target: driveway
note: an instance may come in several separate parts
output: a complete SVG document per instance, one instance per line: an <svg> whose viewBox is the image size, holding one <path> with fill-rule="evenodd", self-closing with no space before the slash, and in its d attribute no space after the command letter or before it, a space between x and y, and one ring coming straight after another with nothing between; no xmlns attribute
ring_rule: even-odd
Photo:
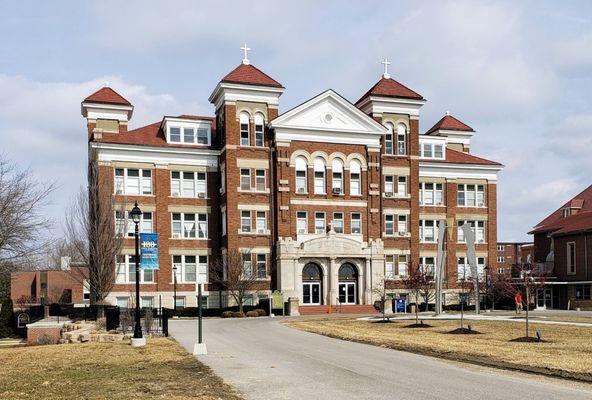
<svg viewBox="0 0 592 400"><path fill-rule="evenodd" d="M439 399L498 399L502 400L549 399L592 399L592 392L585 391L560 382L517 374L506 373L475 366L454 364L419 355L334 339L293 329L281 324L282 319L259 318L255 319L204 319L204 339L208 348L208 355L197 357L227 382L234 386L248 399L288 399L292 400L313 399L333 400L356 399L422 400ZM188 350L192 352L198 323L194 320L170 321L169 333Z"/></svg>

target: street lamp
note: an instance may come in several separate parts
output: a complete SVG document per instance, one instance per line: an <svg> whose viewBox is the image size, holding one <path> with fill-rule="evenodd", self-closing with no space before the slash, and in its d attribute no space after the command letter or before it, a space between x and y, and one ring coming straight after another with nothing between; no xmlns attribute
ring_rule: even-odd
<svg viewBox="0 0 592 400"><path fill-rule="evenodd" d="M177 267L175 264L173 267L173 271L174 275L173 277L174 295L174 316L177 316L177 301L176 303L177 297L177 289L176 291L177 285L177 274L176 276L177 271Z"/></svg>
<svg viewBox="0 0 592 400"><path fill-rule="evenodd" d="M140 274L140 261L139 238L139 223L142 216L142 212L137 203L137 201L130 213L131 218L135 225L135 274L136 278L135 287L136 291L135 318L135 323L134 334L131 342L133 347L145 346L145 338L143 338L140 320L140 288L139 284Z"/></svg>

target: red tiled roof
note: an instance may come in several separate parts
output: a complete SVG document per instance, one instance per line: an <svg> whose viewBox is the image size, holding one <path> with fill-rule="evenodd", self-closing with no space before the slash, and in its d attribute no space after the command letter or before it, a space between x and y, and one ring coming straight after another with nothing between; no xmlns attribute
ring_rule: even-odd
<svg viewBox="0 0 592 400"><path fill-rule="evenodd" d="M224 77L221 81L229 83L241 83L255 85L283 88L281 84L254 66L249 64L240 64L240 65Z"/></svg>
<svg viewBox="0 0 592 400"><path fill-rule="evenodd" d="M489 160L466 153L448 148L446 148L445 153L446 158L443 160L432 159L426 160L424 159L419 161L426 162L448 163L455 164L468 164L481 165L502 166L502 164L494 161Z"/></svg>
<svg viewBox="0 0 592 400"><path fill-rule="evenodd" d="M560 207L537 224L530 233L536 233L548 231L559 221L567 219L563 217L563 209L568 208L578 208L580 209L578 213L573 216L581 215L585 212L592 211L592 185L591 185L575 196Z"/></svg>
<svg viewBox="0 0 592 400"><path fill-rule="evenodd" d="M123 133L104 133L102 138L95 140L96 142L139 145L169 147L184 147L199 148L208 147L210 146L194 145L190 145L167 143L165 134L160 128L162 122L160 121ZM210 120L212 124L212 132L215 128L215 120L211 117L203 117L187 115L183 115L176 118L179 118L201 120Z"/></svg>
<svg viewBox="0 0 592 400"><path fill-rule="evenodd" d="M435 125L426 132L426 135L441 129L444 130L452 130L461 131L474 132L474 129L452 116L450 115L446 115L440 119Z"/></svg>
<svg viewBox="0 0 592 400"><path fill-rule="evenodd" d="M89 102L102 103L111 104L132 105L129 101L123 97L110 87L104 87L87 97L84 101Z"/></svg>
<svg viewBox="0 0 592 400"><path fill-rule="evenodd" d="M411 99L424 100L423 96L412 90L400 83L391 78L384 78L384 77L380 80L367 92L355 103L357 104L362 100L369 96L377 96L401 98L407 98Z"/></svg>
<svg viewBox="0 0 592 400"><path fill-rule="evenodd" d="M554 236L559 236L584 232L592 230L592 212L577 212L579 213L563 218L562 224L559 229L553 231L551 235Z"/></svg>

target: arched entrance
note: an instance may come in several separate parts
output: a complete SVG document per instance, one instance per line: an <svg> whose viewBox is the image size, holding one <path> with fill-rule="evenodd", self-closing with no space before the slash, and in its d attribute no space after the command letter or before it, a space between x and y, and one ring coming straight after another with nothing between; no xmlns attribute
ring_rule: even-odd
<svg viewBox="0 0 592 400"><path fill-rule="evenodd" d="M339 287L338 296L340 304L357 304L357 287L358 275L357 268L353 264L349 263L343 263L339 269L338 273Z"/></svg>
<svg viewBox="0 0 592 400"><path fill-rule="evenodd" d="M304 267L302 273L302 292L303 296L302 301L303 305L321 305L322 301L322 295L321 291L322 285L322 271L319 265L315 263L307 263Z"/></svg>

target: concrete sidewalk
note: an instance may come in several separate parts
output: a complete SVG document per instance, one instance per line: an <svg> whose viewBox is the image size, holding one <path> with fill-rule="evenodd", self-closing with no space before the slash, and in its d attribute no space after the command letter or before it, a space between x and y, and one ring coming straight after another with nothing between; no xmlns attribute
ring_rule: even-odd
<svg viewBox="0 0 592 400"><path fill-rule="evenodd" d="M255 318L251 319L204 319L204 337L208 347L209 355L197 357L226 381L237 388L247 399L284 400L320 399L327 400L360 399L395 399L399 400L474 399L496 400L555 399L569 400L592 399L592 392L574 388L560 381L530 377L520 374L506 373L483 367L445 362L435 358L330 338L293 329L281 324L282 318ZM170 332L188 351L192 351L196 336L196 321L179 320L170 322Z"/></svg>

